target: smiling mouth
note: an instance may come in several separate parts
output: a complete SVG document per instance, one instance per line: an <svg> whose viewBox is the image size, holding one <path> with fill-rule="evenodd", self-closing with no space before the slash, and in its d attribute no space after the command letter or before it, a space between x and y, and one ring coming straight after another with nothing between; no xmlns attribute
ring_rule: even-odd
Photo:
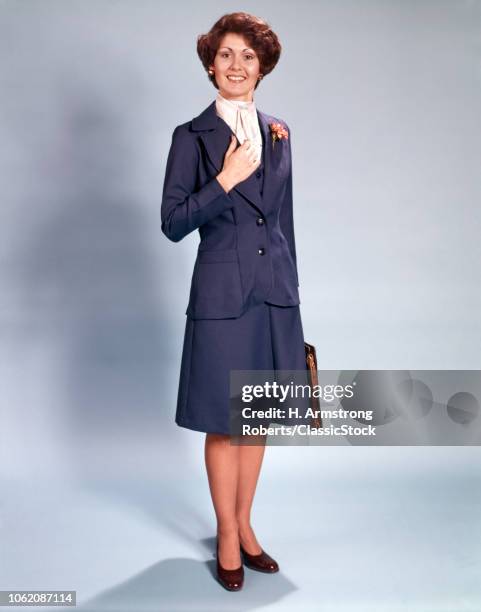
<svg viewBox="0 0 481 612"><path fill-rule="evenodd" d="M244 81L246 77L228 75L227 78L230 81L235 83Z"/></svg>

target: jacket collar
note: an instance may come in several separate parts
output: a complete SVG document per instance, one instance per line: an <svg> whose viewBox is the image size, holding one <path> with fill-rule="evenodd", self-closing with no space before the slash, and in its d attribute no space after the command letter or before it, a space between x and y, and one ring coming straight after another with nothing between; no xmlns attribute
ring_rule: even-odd
<svg viewBox="0 0 481 612"><path fill-rule="evenodd" d="M207 108L191 121L191 130L201 132L200 136L205 145L209 158L216 169L219 173L222 168L224 156L229 144L229 140L232 132L227 123L217 115L215 100ZM269 134L269 117L257 109L259 124L264 137L264 182L263 197L261 198L254 171L246 180L233 187L259 209L261 213L265 213L267 199L266 195L269 191L269 181L271 177L271 147L267 146L270 141Z"/></svg>

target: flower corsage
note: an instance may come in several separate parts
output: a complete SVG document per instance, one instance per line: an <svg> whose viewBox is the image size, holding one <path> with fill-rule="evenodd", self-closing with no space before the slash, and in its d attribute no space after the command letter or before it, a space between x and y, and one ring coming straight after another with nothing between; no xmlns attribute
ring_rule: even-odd
<svg viewBox="0 0 481 612"><path fill-rule="evenodd" d="M274 150L274 145L276 141L284 139L288 140L288 132L286 128L280 122L274 122L269 124L270 131L272 139L272 145Z"/></svg>

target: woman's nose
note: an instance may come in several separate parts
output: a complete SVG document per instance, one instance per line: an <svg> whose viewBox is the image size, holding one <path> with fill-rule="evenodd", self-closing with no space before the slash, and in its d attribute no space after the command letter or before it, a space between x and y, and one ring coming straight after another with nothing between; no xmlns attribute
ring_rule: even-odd
<svg viewBox="0 0 481 612"><path fill-rule="evenodd" d="M232 60L231 67L233 69L240 69L241 67L240 63L240 59L238 56L234 55Z"/></svg>

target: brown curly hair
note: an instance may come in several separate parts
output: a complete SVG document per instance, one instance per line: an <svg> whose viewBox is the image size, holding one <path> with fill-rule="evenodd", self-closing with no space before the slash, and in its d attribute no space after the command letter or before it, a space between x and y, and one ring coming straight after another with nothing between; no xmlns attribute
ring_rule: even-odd
<svg viewBox="0 0 481 612"><path fill-rule="evenodd" d="M267 22L260 18L245 12L235 12L221 17L212 27L207 34L200 34L197 39L197 53L213 85L218 89L214 74L210 75L207 70L212 65L221 41L226 33L235 33L243 36L258 56L260 65L260 72L264 76L270 73L278 62L282 49L279 39ZM255 86L256 89L260 81L259 79Z"/></svg>

